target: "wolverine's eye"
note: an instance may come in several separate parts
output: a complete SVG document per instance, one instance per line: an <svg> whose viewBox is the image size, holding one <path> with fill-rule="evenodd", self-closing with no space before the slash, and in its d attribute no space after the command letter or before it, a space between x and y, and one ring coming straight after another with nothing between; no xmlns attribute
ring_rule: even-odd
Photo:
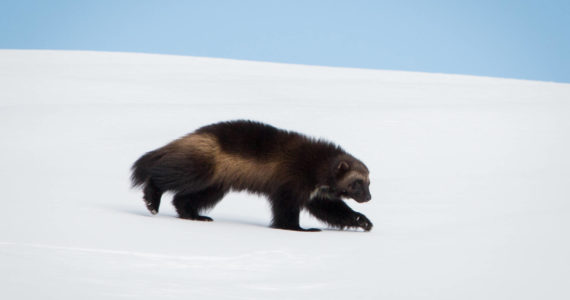
<svg viewBox="0 0 570 300"><path fill-rule="evenodd" d="M360 180L356 180L351 183L349 187L352 190L358 189L362 187L363 181L359 179Z"/></svg>

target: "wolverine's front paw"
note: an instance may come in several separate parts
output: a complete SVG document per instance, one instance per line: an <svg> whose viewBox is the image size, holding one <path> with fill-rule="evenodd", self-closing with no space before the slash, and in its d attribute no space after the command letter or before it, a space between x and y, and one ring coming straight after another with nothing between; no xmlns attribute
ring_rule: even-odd
<svg viewBox="0 0 570 300"><path fill-rule="evenodd" d="M364 215L360 213L356 213L355 219L354 220L357 225L356 226L361 228L366 231L370 231L372 229L373 225L371 221Z"/></svg>
<svg viewBox="0 0 570 300"><path fill-rule="evenodd" d="M196 221L200 221L211 222L214 220L211 218L206 216L196 215L179 214L179 217L183 219L193 220Z"/></svg>
<svg viewBox="0 0 570 300"><path fill-rule="evenodd" d="M307 229L299 227L301 226L295 225L297 226L279 225L274 224L270 227L277 229L290 230L296 231L313 232L320 232L321 230L322 229L314 228L309 228Z"/></svg>

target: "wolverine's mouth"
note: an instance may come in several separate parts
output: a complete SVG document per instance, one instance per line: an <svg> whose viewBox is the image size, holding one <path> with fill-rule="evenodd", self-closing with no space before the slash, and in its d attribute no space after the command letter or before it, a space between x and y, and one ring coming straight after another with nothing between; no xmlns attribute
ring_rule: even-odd
<svg viewBox="0 0 570 300"><path fill-rule="evenodd" d="M356 195L352 195L346 190L342 190L338 193L338 197L345 199L343 200L351 199L359 203L362 203L367 202L371 200L371 195L369 194L364 194L364 195L361 193Z"/></svg>
<svg viewBox="0 0 570 300"><path fill-rule="evenodd" d="M362 203L367 202L371 200L371 196L369 195L363 198L355 198L354 200L358 202L358 203Z"/></svg>

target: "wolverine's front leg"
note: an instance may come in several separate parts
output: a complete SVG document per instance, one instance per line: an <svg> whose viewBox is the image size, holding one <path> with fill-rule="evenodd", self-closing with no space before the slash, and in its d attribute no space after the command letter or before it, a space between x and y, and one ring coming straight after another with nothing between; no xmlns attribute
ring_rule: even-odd
<svg viewBox="0 0 570 300"><path fill-rule="evenodd" d="M342 229L346 227L359 227L369 232L372 229L373 225L367 217L360 213L354 211L340 199L330 199L317 197L313 199L306 204L308 211L318 219L334 227L337 227Z"/></svg>
<svg viewBox="0 0 570 300"><path fill-rule="evenodd" d="M301 207L301 205L297 197L289 191L283 189L272 195L269 197L273 214L272 226L273 228L302 231L321 231L315 228L305 229L301 228L299 222L299 218Z"/></svg>

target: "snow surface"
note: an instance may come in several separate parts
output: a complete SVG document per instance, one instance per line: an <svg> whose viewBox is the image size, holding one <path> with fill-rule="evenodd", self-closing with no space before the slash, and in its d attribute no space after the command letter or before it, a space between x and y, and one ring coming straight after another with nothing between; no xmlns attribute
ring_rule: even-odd
<svg viewBox="0 0 570 300"><path fill-rule="evenodd" d="M479 77L292 65L205 58L121 53L1 50L0 55L0 183L2 187L0 219L0 299L216 299L570 299L570 85ZM371 172L373 201L363 204L348 202L351 207L367 215L375 225L371 232L326 230L317 234L269 229L270 213L265 199L244 193L231 193L209 214L216 222L204 223L177 219L167 194L158 216L151 216L144 207L140 191L129 188L129 167L140 155L210 122L242 118L253 119L335 141L367 164ZM325 227L304 213L301 226Z"/></svg>

